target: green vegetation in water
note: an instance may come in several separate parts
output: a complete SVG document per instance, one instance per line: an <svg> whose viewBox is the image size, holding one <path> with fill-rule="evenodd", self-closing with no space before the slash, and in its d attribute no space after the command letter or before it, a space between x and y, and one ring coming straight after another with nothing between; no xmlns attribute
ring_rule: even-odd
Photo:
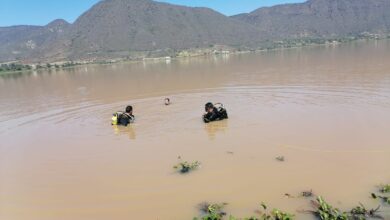
<svg viewBox="0 0 390 220"><path fill-rule="evenodd" d="M231 220L292 220L294 217L294 215L286 212L284 212L278 209L273 209L269 212L267 209L267 205L263 203L261 203L261 211L258 211L258 216L254 216L245 218L238 218L231 215L230 215L228 219ZM193 220L222 220L226 215L226 211L225 213L223 209L227 204L228 203L216 204L202 203L200 206L200 210L202 214L203 215L199 218L193 218Z"/></svg>
<svg viewBox="0 0 390 220"><path fill-rule="evenodd" d="M379 214L380 206L368 210L364 205L360 203L349 211L342 211L339 209L334 207L325 201L322 196L318 196L316 199L311 201L314 210L302 210L297 212L315 215L314 216L320 220L355 220L378 219L384 219L384 217ZM265 203L261 203L261 210L256 211L256 215L244 218L238 218L232 215L227 218L227 213L223 210L227 203L216 204L202 203L200 206L201 216L193 218L193 220L269 220L291 220L295 218L295 215L276 209L272 209L272 211L268 211L268 207ZM372 198L383 200L386 204L390 204L390 197L382 195L389 192L390 184L387 185L382 185L379 190L382 194L380 195L373 193L371 194ZM287 193L284 195L290 198L305 197L306 198L314 196L313 191L303 191L296 197L292 196Z"/></svg>
<svg viewBox="0 0 390 220"><path fill-rule="evenodd" d="M385 219L382 215L378 214L380 206L368 210L364 205L360 203L349 211L342 211L339 209L334 207L328 203L320 195L316 199L311 201L314 210L305 211L305 210L300 211L301 213L312 214L320 220L355 220L378 219ZM193 218L193 220L269 220L290 220L294 219L295 215L276 209L272 209L272 211L268 211L268 207L265 203L261 203L261 209L257 211L255 216L243 218L238 218L231 215L227 219L227 213L223 210L227 203L216 204L206 203L202 203L200 206L201 216ZM382 194L380 195L373 193L370 195L375 199L382 199L385 203L390 204L390 197L382 195L386 193L390 193L389 190L390 185L382 185L379 190ZM313 191L303 191L296 197L305 197L305 198L314 196ZM285 195L290 198L297 198L286 193Z"/></svg>
<svg viewBox="0 0 390 220"><path fill-rule="evenodd" d="M173 168L177 170L181 173L184 174L194 170L195 169L196 169L200 166L200 162L199 161L191 162L186 161L182 161L173 167ZM179 159L181 159L180 156Z"/></svg>
<svg viewBox="0 0 390 220"><path fill-rule="evenodd" d="M374 199L379 199L381 200L386 204L390 205L390 197L388 196L382 195L388 193L390 193L390 184L388 184L380 186L379 192L382 193L382 194L371 193L371 197Z"/></svg>
<svg viewBox="0 0 390 220"><path fill-rule="evenodd" d="M385 203L389 205L390 205L390 197L382 195L378 195L374 193L371 193L371 197L374 199L380 199Z"/></svg>
<svg viewBox="0 0 390 220"><path fill-rule="evenodd" d="M386 184L386 185L381 186L380 192L385 193L390 193L390 184Z"/></svg>
<svg viewBox="0 0 390 220"><path fill-rule="evenodd" d="M379 206L375 209L366 209L364 205L360 204L352 209L351 211L347 212L343 212L327 203L320 195L319 197L317 197L316 201L312 201L312 204L315 209L314 211L308 211L318 217L319 219L324 220L364 220L370 218L374 218L383 219L383 217L377 214L380 208L380 206Z"/></svg>
<svg viewBox="0 0 390 220"><path fill-rule="evenodd" d="M223 218L226 214L223 209L227 204L228 203L223 203L217 204L219 203L213 203L215 204L204 202L206 203L202 203L199 205L199 209L202 215L202 217L200 218L193 218L193 220L222 220Z"/></svg>
<svg viewBox="0 0 390 220"><path fill-rule="evenodd" d="M294 217L294 215L274 208L271 212L268 211L268 207L265 203L261 203L261 209L262 210L258 211L259 217L253 216L255 217L245 218L243 219L245 220L292 220ZM236 218L232 218L231 220L237 220Z"/></svg>
<svg viewBox="0 0 390 220"><path fill-rule="evenodd" d="M309 213L315 215L318 219L323 220L355 220L378 219L385 219L380 215L378 214L380 206L374 209L367 209L363 204L359 203L359 205L355 207L348 212L344 212L337 208L335 208L328 203L320 196L314 201L311 201L313 206L316 210L308 211L301 211L304 213ZM261 210L256 211L257 215L250 217L242 218L238 218L234 216L230 215L229 218L225 218L228 214L223 210L227 203L216 204L206 203L200 204L201 217L197 218L196 216L193 220L221 220L225 219L232 220L291 220L295 218L295 215L282 211L278 209L272 209L272 211L268 211L268 207L265 203L261 203Z"/></svg>
<svg viewBox="0 0 390 220"><path fill-rule="evenodd" d="M316 215L319 219L324 220L348 220L348 213L344 212L342 212L338 209L333 207L329 204L320 196L318 197L317 197L316 201L312 201L312 204L315 209L312 213Z"/></svg>
<svg viewBox="0 0 390 220"><path fill-rule="evenodd" d="M365 208L363 204L359 204L359 206L357 206L350 211L349 219L363 220L364 219L371 218L375 218L382 219L382 217L376 213L379 211L380 207L379 205L376 209L371 209L369 210Z"/></svg>

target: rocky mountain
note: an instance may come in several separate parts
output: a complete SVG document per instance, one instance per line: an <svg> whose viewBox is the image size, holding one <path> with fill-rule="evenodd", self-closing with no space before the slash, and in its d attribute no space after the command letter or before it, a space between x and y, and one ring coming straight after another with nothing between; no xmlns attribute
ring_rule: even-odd
<svg viewBox="0 0 390 220"><path fill-rule="evenodd" d="M234 46L252 42L257 38L261 38L260 32L254 27L241 21L226 16L207 8L196 8L180 6L148 0L103 0L84 13L71 26L63 21L56 21L43 27L31 26L21 26L0 28L0 60L30 59L53 60L60 60L66 58L75 59L101 57L111 57L126 56L135 51L148 51L169 49L174 50L179 50L187 48L202 48L217 44ZM57 24L57 29L52 27Z"/></svg>
<svg viewBox="0 0 390 220"><path fill-rule="evenodd" d="M64 20L59 19L52 22L45 26L22 26L4 27L0 27L0 61L19 60L28 60L33 59L35 60L42 59L60 52L59 44L58 46L59 39L63 38L69 30L71 25Z"/></svg>
<svg viewBox="0 0 390 220"><path fill-rule="evenodd" d="M126 57L138 52L169 50L173 51L191 48L206 48L212 45L223 45L235 47L245 46L254 47L267 40L285 39L307 37L316 37L320 38L339 37L359 34L363 32L380 33L390 33L390 0L309 0L305 3L280 5L266 8L261 8L250 13L229 17L207 8L197 8L180 6L148 0L102 0L78 18L74 23L70 24L63 20L56 20L45 26L17 26L0 28L0 61L22 60L29 62L85 59Z"/></svg>
<svg viewBox="0 0 390 220"><path fill-rule="evenodd" d="M213 44L234 45L244 44L252 41L261 35L253 26L245 23L225 16L208 8L193 8L162 3L146 0L107 0L99 3L90 10L83 14L73 25L71 32L71 36L72 42L71 46L73 54L77 56L87 53L99 53L135 51L145 51L169 48L174 49L181 49L199 47L208 47Z"/></svg>
<svg viewBox="0 0 390 220"><path fill-rule="evenodd" d="M288 38L311 37L340 37L360 34L364 32L379 33L388 33L390 29L390 0L310 0L304 3L279 5L273 7L261 8L250 13L233 16L234 18L255 26L260 30L266 31L274 38L278 38L283 39Z"/></svg>

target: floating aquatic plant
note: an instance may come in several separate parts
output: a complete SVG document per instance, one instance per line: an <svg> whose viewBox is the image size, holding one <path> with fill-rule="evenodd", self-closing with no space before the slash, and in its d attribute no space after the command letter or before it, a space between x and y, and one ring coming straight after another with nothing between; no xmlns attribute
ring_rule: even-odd
<svg viewBox="0 0 390 220"><path fill-rule="evenodd" d="M292 220L294 216L293 214L290 214L286 212L281 211L277 209L273 209L271 213L272 214L265 217L267 217L266 219L284 220ZM270 216L271 218L268 217Z"/></svg>
<svg viewBox="0 0 390 220"><path fill-rule="evenodd" d="M371 193L371 197L375 199L380 199L385 203L389 205L390 205L390 198L389 196L381 195L373 193ZM384 185L380 187L379 191L384 194L389 193L390 193L390 184L386 184L388 185Z"/></svg>
<svg viewBox="0 0 390 220"><path fill-rule="evenodd" d="M312 190L308 191L302 191L301 194L302 197L307 197L305 198L309 197L312 197L314 195Z"/></svg>
<svg viewBox="0 0 390 220"><path fill-rule="evenodd" d="M333 207L329 204L320 196L318 196L316 201L312 201L313 206L317 210L308 212L312 213L322 220L364 220L368 218L375 218L382 219L382 216L378 215L377 212L379 211L380 207L379 205L376 209L366 209L364 205L360 204L352 209L350 212L343 212L338 209Z"/></svg>
<svg viewBox="0 0 390 220"><path fill-rule="evenodd" d="M274 209L270 212L267 211L268 206L264 203L261 203L261 210L258 210L259 217L255 216L254 216L247 218L243 218L243 220L292 220L294 217L294 215L286 212L284 212L278 209ZM241 218L236 218L230 215L229 220L237 220Z"/></svg>
<svg viewBox="0 0 390 220"><path fill-rule="evenodd" d="M277 160L281 162L284 162L285 160L284 156L279 156L275 158Z"/></svg>
<svg viewBox="0 0 390 220"><path fill-rule="evenodd" d="M328 203L320 195L316 199L311 201L314 210L305 211L305 210L299 211L302 213L307 213L314 214L319 220L355 220L378 219L385 219L379 214L378 214L380 207L368 209L361 203L357 206L353 208L348 212L346 212L332 206ZM228 220L290 220L294 219L294 215L277 209L272 209L272 211L268 211L268 207L265 203L261 203L260 210L256 211L257 215L247 218L237 218L233 216L229 216ZM218 204L203 203L199 206L203 214L200 219L194 217L194 220L223 220L227 213L222 210L227 205L226 203ZM371 193L371 197L375 199L380 199L385 203L390 205L390 197L383 194L390 193L390 185L383 185L379 190L382 194ZM313 191L302 191L298 197L310 197L314 196ZM296 198L287 193L284 195L290 198Z"/></svg>
<svg viewBox="0 0 390 220"><path fill-rule="evenodd" d="M322 220L348 220L348 215L346 212L342 212L338 209L333 207L329 204L320 196L318 197L317 197L316 201L312 201L312 204L316 210L312 212L314 214Z"/></svg>
<svg viewBox="0 0 390 220"><path fill-rule="evenodd" d="M295 215L284 212L278 209L274 209L270 212L267 211L267 207L268 206L263 203L261 203L261 211L258 211L259 216L255 216L244 218L238 218L233 216L229 216L228 220L291 220L295 217L293 216ZM199 205L200 209L201 212L203 216L200 218L195 218L192 220L221 220L226 216L226 212L223 211L223 209L227 204L228 203L217 204L203 203Z"/></svg>
<svg viewBox="0 0 390 220"><path fill-rule="evenodd" d="M249 220L292 220L294 217L294 215L286 212L284 212L278 209L274 209L270 212L266 211L268 210L268 206L264 203L261 203L261 210L259 210L260 218L253 217Z"/></svg>
<svg viewBox="0 0 390 220"><path fill-rule="evenodd" d="M174 169L178 170L181 174L187 173L199 167L200 166L200 162L199 161L191 162L185 161L183 161L174 166Z"/></svg>
<svg viewBox="0 0 390 220"><path fill-rule="evenodd" d="M219 203L221 204L215 203L210 203L204 202L206 203L201 203L199 206L199 210L201 211L202 215L201 220L222 220L222 219L226 214L223 210L227 203ZM194 220L198 220L198 218L194 218Z"/></svg>
<svg viewBox="0 0 390 220"><path fill-rule="evenodd" d="M288 198L296 198L303 197L307 198L315 196L314 195L312 190L308 191L302 191L298 196L294 196L288 193L283 194Z"/></svg>

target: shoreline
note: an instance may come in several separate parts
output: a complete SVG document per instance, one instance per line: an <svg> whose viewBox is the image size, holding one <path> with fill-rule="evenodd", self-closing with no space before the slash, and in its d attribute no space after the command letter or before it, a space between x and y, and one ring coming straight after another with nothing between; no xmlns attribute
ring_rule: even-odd
<svg viewBox="0 0 390 220"><path fill-rule="evenodd" d="M255 53L253 54L275 51L279 51L323 46L337 46L355 42L366 41L377 41L390 39L390 34L389 36L380 38L364 38L350 39L350 38L335 40L328 40L322 39L323 43L307 43L303 40L292 41L297 45L291 46L291 42L284 43L284 41L274 42L270 47L262 48L241 50L233 47L222 46L219 50L212 48L203 48L183 50L178 52L176 56L147 57L131 59L121 58L102 60L88 61L84 60L72 61L65 61L48 63L44 64L40 63L22 64L20 61L0 63L0 67L3 65L9 65L16 64L26 66L26 69L11 71L0 71L0 76L15 74L29 73L44 70L48 71L53 70L61 70L73 68L78 66L95 65L106 65L122 63L159 62L170 62L173 60L187 59L199 57L218 56L224 56L244 54ZM195 53L190 53L194 51L195 49ZM184 54L186 55L179 55Z"/></svg>

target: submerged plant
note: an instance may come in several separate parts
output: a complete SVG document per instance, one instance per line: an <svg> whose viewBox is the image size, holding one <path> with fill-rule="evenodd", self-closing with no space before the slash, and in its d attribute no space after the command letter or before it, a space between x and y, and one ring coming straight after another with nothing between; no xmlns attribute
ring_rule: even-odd
<svg viewBox="0 0 390 220"><path fill-rule="evenodd" d="M174 169L178 170L181 174L187 173L199 167L200 166L200 162L197 161L193 162L181 161L183 162L181 162L174 166Z"/></svg>
<svg viewBox="0 0 390 220"><path fill-rule="evenodd" d="M378 198L382 200L383 202L389 204L390 206L390 197L385 196L381 195L378 195L374 193L371 193L371 197L374 199L378 199Z"/></svg>
<svg viewBox="0 0 390 220"><path fill-rule="evenodd" d="M314 194L312 190L308 191L302 191L298 196L294 196L288 193L283 194L288 198L296 198L303 197L307 198L315 196L314 195Z"/></svg>
<svg viewBox="0 0 390 220"><path fill-rule="evenodd" d="M305 198L309 197L312 197L314 195L312 190L308 191L302 191L301 194L302 197L307 197Z"/></svg>
<svg viewBox="0 0 390 220"><path fill-rule="evenodd" d="M284 156L279 156L275 158L277 161L284 162L285 160Z"/></svg>
<svg viewBox="0 0 390 220"><path fill-rule="evenodd" d="M378 210L379 212L380 206L379 206L375 209L371 209L369 210L365 208L363 204L359 204L359 206L354 207L350 212L350 219L355 219L357 220L366 219L367 217L372 218L377 218L381 219L383 217L377 214Z"/></svg>
<svg viewBox="0 0 390 220"><path fill-rule="evenodd" d="M283 195L286 196L288 198L295 198L295 196L290 195L292 194L286 193Z"/></svg>

